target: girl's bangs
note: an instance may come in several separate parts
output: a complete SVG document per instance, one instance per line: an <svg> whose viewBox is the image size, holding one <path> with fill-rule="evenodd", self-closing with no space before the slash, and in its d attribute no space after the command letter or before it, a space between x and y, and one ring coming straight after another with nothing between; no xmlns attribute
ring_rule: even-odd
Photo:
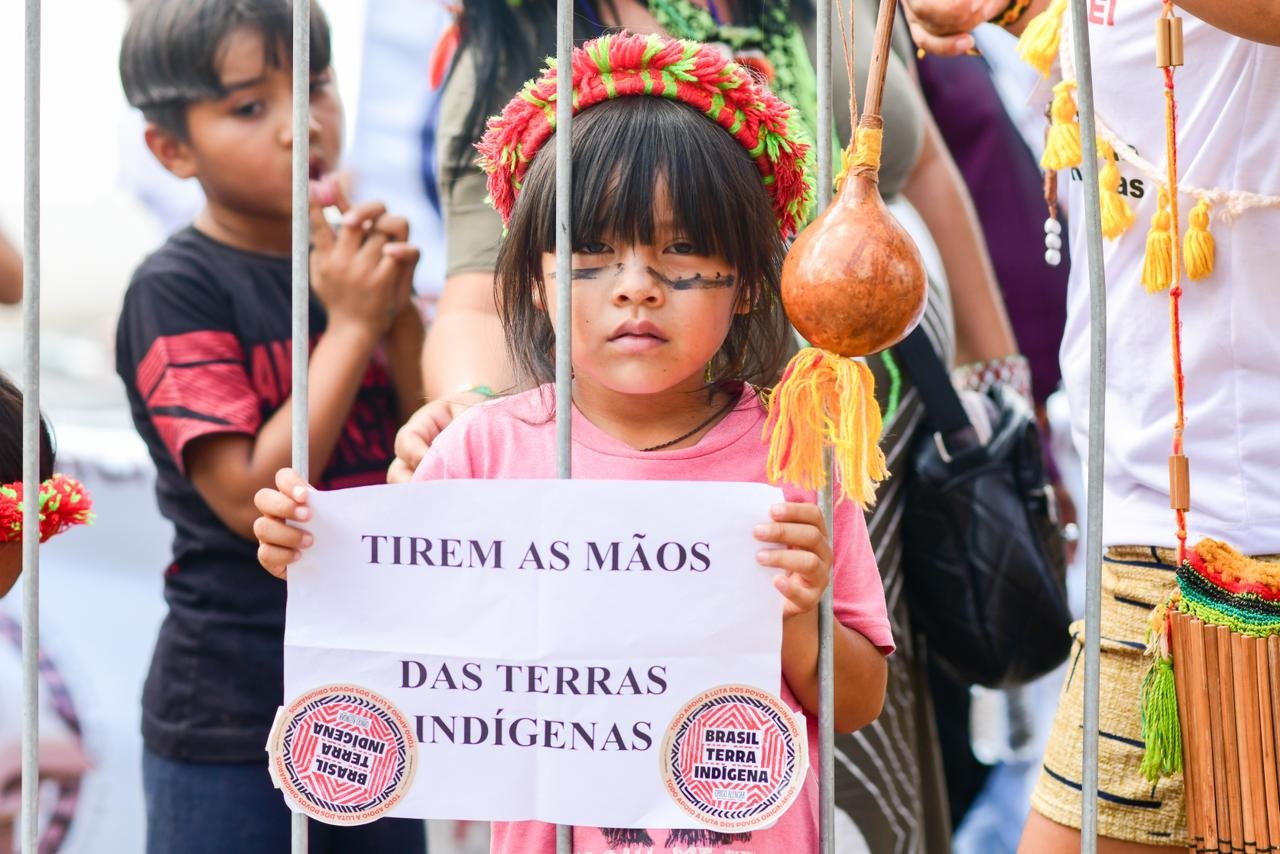
<svg viewBox="0 0 1280 854"><path fill-rule="evenodd" d="M665 190L673 220L670 227L702 253L720 255L737 268L759 268L759 212L771 210L758 170L741 145L716 124L684 104L656 97L634 97L599 104L575 119L573 147L573 242L575 249L599 239L651 244L661 223L655 221L655 199ZM543 251L554 251L554 208L542 220L550 226L539 230Z"/></svg>

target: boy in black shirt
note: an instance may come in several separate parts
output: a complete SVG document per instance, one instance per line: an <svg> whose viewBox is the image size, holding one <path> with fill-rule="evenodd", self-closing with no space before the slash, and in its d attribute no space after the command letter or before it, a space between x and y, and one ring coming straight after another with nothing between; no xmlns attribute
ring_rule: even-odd
<svg viewBox="0 0 1280 854"><path fill-rule="evenodd" d="M290 458L290 294L292 105L290 0L142 0L134 9L121 51L120 70L127 97L147 117L146 144L169 172L199 180L208 202L192 226L174 235L139 267L126 294L117 335L117 370L126 385L133 418L156 463L159 508L175 525L173 562L164 576L168 614L161 628L143 695L144 778L149 852L274 853L289 850L289 815L281 795L271 787L264 747L275 709L281 703L285 587L260 569L255 558L253 497ZM398 422L420 402L421 320L408 297L418 251L407 243L408 224L376 203L348 206L332 174L340 155L342 112L330 65L327 22L313 6L311 34L312 293L310 303L310 464L320 486L335 488L384 482ZM384 820L367 826L339 829L312 823L311 851L423 851L426 841L422 822ZM346 212L337 231L325 223L320 206L334 203Z"/></svg>

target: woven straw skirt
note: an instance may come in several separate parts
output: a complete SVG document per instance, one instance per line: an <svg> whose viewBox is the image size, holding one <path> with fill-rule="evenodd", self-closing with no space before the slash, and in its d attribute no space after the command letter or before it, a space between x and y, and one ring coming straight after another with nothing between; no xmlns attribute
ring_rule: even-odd
<svg viewBox="0 0 1280 854"><path fill-rule="evenodd" d="M1186 816L1181 776L1151 783L1139 771L1144 751L1140 718L1140 691L1149 661L1144 653L1151 610L1175 589L1176 554L1172 550L1147 547L1112 547L1104 555L1102 575L1098 829L1101 836L1153 845L1186 845ZM1031 799L1032 808L1055 823L1080 828L1083 741L1084 623L1079 621L1070 626L1074 641L1068 669L1041 772Z"/></svg>

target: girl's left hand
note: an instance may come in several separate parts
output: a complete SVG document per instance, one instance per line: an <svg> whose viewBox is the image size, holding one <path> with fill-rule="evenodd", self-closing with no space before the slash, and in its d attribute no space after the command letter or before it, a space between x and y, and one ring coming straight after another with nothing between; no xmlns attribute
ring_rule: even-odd
<svg viewBox="0 0 1280 854"><path fill-rule="evenodd" d="M754 537L763 542L778 544L785 548L761 550L756 557L761 566L785 570L774 579L775 586L785 597L784 618L805 614L816 608L829 581L833 555L822 512L815 504L787 502L770 507L772 522L759 524L754 529Z"/></svg>

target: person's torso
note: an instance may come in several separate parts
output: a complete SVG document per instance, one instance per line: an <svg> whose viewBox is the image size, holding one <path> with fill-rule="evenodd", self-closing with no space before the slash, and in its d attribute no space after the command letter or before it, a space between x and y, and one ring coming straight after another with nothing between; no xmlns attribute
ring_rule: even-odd
<svg viewBox="0 0 1280 854"><path fill-rule="evenodd" d="M1121 159L1121 190L1136 214L1135 224L1115 241L1103 241L1108 301L1108 354L1104 537L1108 544L1174 545L1174 519L1168 504L1168 467L1174 410L1168 293L1148 294L1140 281L1147 234L1166 167L1164 75L1154 64L1153 28L1162 6L1154 0L1108 0L1092 8L1090 26L1097 119L1154 168L1149 171ZM1183 277L1182 344L1186 386L1186 450L1192 473L1191 539L1214 535L1252 554L1280 551L1280 483L1272 476L1280 465L1280 444L1269 437L1280 423L1280 340L1273 327L1280 316L1280 289L1275 286L1280 257L1280 209L1254 209L1229 222L1223 216L1227 205L1217 198L1211 222L1217 257L1213 275L1194 283ZM1280 128L1280 49L1236 39L1182 12L1186 63L1175 71L1180 235L1196 199L1190 187L1280 195L1280 159L1274 155ZM1076 170L1059 174L1071 200L1074 261L1069 290L1068 320L1060 355L1078 448L1087 449L1089 354L1089 303L1080 172Z"/></svg>

